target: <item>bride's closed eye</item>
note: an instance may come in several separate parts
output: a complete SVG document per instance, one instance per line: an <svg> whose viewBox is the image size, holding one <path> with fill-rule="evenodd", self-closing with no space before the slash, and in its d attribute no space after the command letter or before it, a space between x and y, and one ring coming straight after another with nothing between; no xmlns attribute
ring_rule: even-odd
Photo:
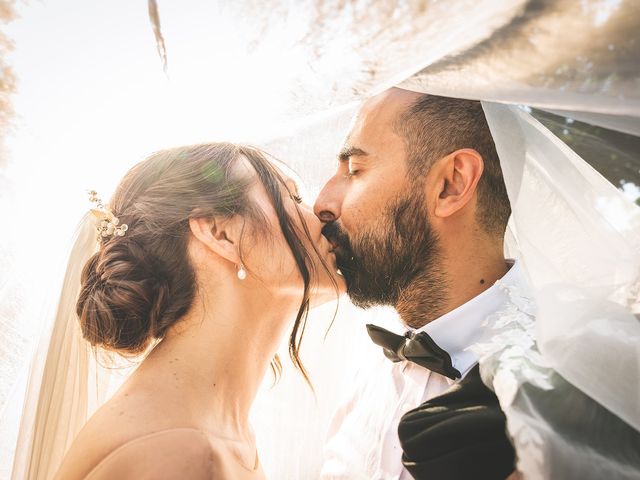
<svg viewBox="0 0 640 480"><path fill-rule="evenodd" d="M298 204L302 204L303 203L303 199L301 195L300 196L300 191L298 186L295 181L291 180L293 179L288 179L286 183L287 188L289 195L289 196L292 200Z"/></svg>

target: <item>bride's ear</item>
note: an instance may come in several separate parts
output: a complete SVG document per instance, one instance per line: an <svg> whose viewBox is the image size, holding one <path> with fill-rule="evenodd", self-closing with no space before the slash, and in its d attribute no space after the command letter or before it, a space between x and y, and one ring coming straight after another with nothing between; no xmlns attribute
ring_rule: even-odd
<svg viewBox="0 0 640 480"><path fill-rule="evenodd" d="M196 241L200 243L205 249L235 264L239 264L241 260L239 254L239 242L243 221L238 215L230 218L189 218L189 226L192 234Z"/></svg>

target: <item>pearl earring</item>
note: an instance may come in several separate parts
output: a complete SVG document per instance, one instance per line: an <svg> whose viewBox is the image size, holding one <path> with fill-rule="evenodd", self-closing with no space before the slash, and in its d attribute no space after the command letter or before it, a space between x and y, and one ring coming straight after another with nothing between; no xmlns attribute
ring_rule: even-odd
<svg viewBox="0 0 640 480"><path fill-rule="evenodd" d="M247 274L243 264L241 262L238 268L237 275L237 276L239 280L243 280L246 278Z"/></svg>

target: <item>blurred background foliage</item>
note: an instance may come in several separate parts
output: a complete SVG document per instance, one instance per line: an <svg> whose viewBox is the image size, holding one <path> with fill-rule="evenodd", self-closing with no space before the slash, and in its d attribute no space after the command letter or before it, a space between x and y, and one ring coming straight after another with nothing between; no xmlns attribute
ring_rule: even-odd
<svg viewBox="0 0 640 480"><path fill-rule="evenodd" d="M536 118L607 179L618 188L622 190L640 206L640 137L592 125L569 118L534 109L532 113Z"/></svg>
<svg viewBox="0 0 640 480"><path fill-rule="evenodd" d="M0 30L0 166L5 162L6 157L2 143L10 128L13 111L11 100L11 94L15 91L16 85L16 77L12 69L8 64L6 59L8 54L13 48L13 42ZM16 15L15 4L15 0L0 0L0 24L2 27L14 19Z"/></svg>

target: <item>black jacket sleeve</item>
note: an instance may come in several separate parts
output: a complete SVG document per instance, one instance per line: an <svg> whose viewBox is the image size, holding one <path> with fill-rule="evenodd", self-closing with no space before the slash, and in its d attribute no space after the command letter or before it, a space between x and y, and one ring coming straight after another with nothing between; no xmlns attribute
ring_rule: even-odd
<svg viewBox="0 0 640 480"><path fill-rule="evenodd" d="M416 480L504 480L514 469L514 450L506 432L506 418L499 406L498 400L494 393L484 385L480 377L478 364L463 379L441 395L430 400L405 414L400 421L398 432L403 451L403 464Z"/></svg>

